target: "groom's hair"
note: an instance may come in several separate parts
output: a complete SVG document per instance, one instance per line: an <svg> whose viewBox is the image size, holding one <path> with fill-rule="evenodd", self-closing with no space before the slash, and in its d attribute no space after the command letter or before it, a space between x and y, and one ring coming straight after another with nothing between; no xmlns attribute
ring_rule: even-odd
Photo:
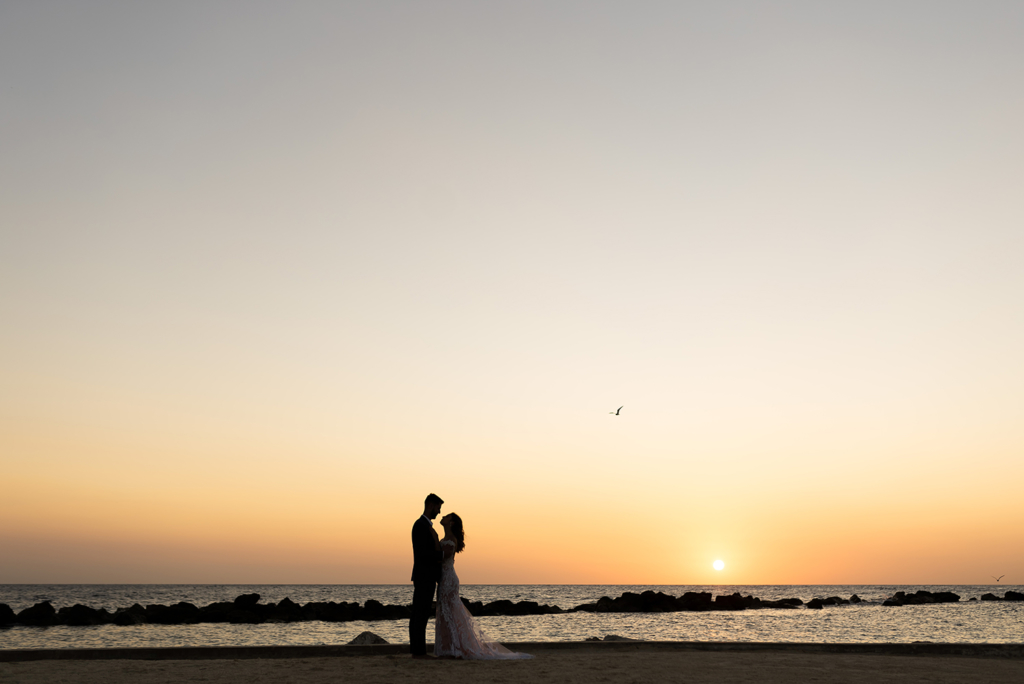
<svg viewBox="0 0 1024 684"><path fill-rule="evenodd" d="M425 505L438 504L442 504L445 502L440 498L436 494L430 493L425 500Z"/></svg>

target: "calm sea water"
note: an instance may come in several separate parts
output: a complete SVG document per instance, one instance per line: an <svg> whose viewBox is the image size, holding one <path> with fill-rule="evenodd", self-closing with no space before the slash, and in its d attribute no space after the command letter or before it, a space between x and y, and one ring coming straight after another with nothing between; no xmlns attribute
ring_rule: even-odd
<svg viewBox="0 0 1024 684"><path fill-rule="evenodd" d="M750 610L734 612L688 612L653 614L609 614L575 613L561 615L476 618L490 637L502 641L572 641L612 634L646 640L867 643L924 641L954 643L1024 643L1024 603L967 601L989 592L1001 597L1006 590L1023 591L1024 586L988 585L897 586L893 585L630 586L626 585L462 585L462 595L471 601L526 600L568 608L606 596L616 597L624 592L661 591L678 597L687 591L709 591L715 596L737 592L770 600L795 597L806 601L818 597L858 595L865 603L814 610ZM308 622L252 625L211 624L72 627L15 627L0 630L0 648L72 648L345 644L364 630L372 631L393 643L408 643L406 621L360 621L343 623ZM134 604L172 604L183 600L201 606L218 601L230 601L240 594L258 592L262 602L276 602L286 597L300 604L312 601L379 601L386 604L410 604L413 595L411 585L0 585L0 600L16 611L48 599L57 609L78 603L111 611ZM897 591L918 591L953 591L961 596L960 603L925 606L884 607L880 603ZM428 642L432 634L433 624L428 625Z"/></svg>

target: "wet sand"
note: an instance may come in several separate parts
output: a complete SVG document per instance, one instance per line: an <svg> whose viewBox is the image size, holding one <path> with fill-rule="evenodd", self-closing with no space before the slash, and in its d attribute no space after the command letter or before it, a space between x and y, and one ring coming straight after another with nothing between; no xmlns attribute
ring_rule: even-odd
<svg viewBox="0 0 1024 684"><path fill-rule="evenodd" d="M271 659L134 660L86 660L64 659L0 663L0 682L8 684L151 684L256 682L261 684L416 683L475 684L482 682L517 684L620 682L712 684L755 682L770 684L805 682L868 684L899 682L962 683L966 682L1019 683L1024 681L1024 659L794 652L781 651L730 652L585 649L540 651L535 659L524 661L417 661L403 654Z"/></svg>

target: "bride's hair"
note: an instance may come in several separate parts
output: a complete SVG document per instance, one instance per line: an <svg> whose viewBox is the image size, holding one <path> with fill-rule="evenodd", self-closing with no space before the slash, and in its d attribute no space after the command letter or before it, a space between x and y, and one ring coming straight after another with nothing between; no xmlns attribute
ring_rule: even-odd
<svg viewBox="0 0 1024 684"><path fill-rule="evenodd" d="M465 534L462 519L456 513L451 513L451 521L452 519L451 529L457 538L456 553L463 551L465 547Z"/></svg>

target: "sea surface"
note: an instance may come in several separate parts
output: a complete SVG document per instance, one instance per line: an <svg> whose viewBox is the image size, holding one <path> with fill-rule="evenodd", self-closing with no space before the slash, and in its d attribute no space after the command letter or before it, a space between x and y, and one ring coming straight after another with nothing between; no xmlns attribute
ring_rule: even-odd
<svg viewBox="0 0 1024 684"><path fill-rule="evenodd" d="M685 585L463 585L461 594L470 601L525 600L567 608L627 592L660 591L677 597L688 591L709 592L715 596L739 593L769 600L860 596L864 603L811 609L654 613L572 613L559 615L475 618L491 639L507 642L538 641L571 641L613 635L648 640L759 642L904 643L919 641L942 643L1024 643L1024 602L969 601L987 592L1002 597L1007 590L1024 591L1021 585ZM360 621L336 623L315 621L249 625L219 624L67 627L12 627L0 630L0 649L300 645L343 645L364 631L370 631L393 643L408 643L407 621ZM264 604L287 598L301 604L313 601L364 602L372 598L385 604L411 604L412 584L404 585L0 585L0 600L16 612L42 601L49 601L58 609L78 603L111 611L137 603L170 605L184 600L200 607L248 593L259 593ZM898 591L919 591L951 591L961 596L959 603L885 608L881 602ZM428 642L432 640L433 622L428 627Z"/></svg>

